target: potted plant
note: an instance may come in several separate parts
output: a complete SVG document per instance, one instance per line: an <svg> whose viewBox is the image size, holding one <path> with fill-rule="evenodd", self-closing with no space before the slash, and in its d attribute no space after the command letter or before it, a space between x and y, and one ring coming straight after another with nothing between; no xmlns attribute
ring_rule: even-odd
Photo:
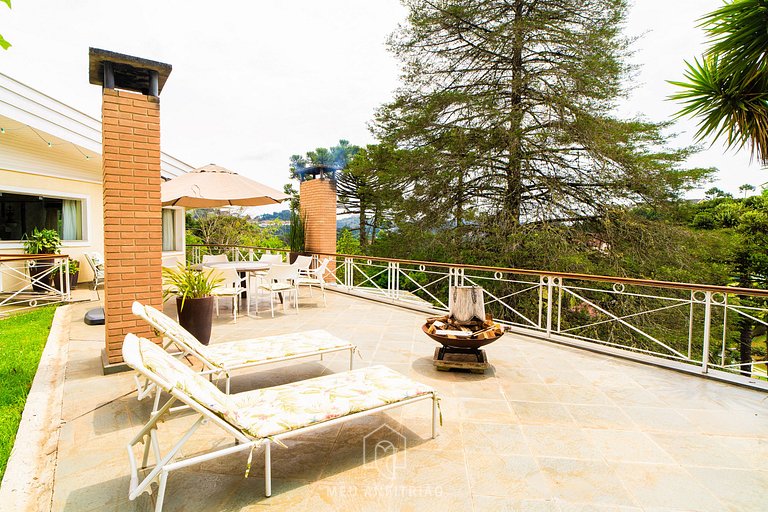
<svg viewBox="0 0 768 512"><path fill-rule="evenodd" d="M299 214L298 209L292 209L291 212L290 222L289 241L290 252L289 257L289 263L293 263L296 259L297 256L304 254L305 250L305 219Z"/></svg>
<svg viewBox="0 0 768 512"><path fill-rule="evenodd" d="M176 268L163 268L163 274L164 288L163 292L164 302L175 296L179 324L206 346L209 342L211 333L214 303L213 291L223 280L210 272L195 270L180 263Z"/></svg>
<svg viewBox="0 0 768 512"><path fill-rule="evenodd" d="M45 229L39 230L35 228L32 234L26 236L23 242L23 246L25 254L60 254L61 240L57 231L52 229ZM43 292L50 291L45 287L50 285L51 280L50 274L44 277L39 275L49 270L53 263L49 261L41 261L31 260L29 263L29 273L32 280L32 287L34 292Z"/></svg>
<svg viewBox="0 0 768 512"><path fill-rule="evenodd" d="M78 260L70 258L68 258L69 272L69 283L70 289L74 288L78 284L79 272L80 269ZM55 280L55 286L60 289L64 288L63 287L63 275L60 274L60 268L58 267L52 271L52 275Z"/></svg>

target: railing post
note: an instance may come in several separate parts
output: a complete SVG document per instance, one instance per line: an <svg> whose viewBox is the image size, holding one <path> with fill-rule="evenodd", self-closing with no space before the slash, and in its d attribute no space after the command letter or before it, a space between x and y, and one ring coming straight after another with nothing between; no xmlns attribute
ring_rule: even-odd
<svg viewBox="0 0 768 512"><path fill-rule="evenodd" d="M248 261L253 262L254 260L254 250L253 248L249 248L248 255Z"/></svg>
<svg viewBox="0 0 768 512"><path fill-rule="evenodd" d="M728 307L728 295L724 293L723 304L723 332L722 337L721 360L721 365L725 366L725 356L727 336L727 329Z"/></svg>
<svg viewBox="0 0 768 512"><path fill-rule="evenodd" d="M712 291L705 291L705 306L704 329L703 339L702 360L702 373L708 373L710 336L711 320L711 315Z"/></svg>
<svg viewBox="0 0 768 512"><path fill-rule="evenodd" d="M62 298L63 300L70 301L71 297L70 281L69 264L69 257L64 257L64 269L65 273L62 275L67 276L61 279L62 287L64 287ZM58 276L62 276L61 272Z"/></svg>
<svg viewBox="0 0 768 512"><path fill-rule="evenodd" d="M557 325L556 332L560 332L561 328L562 314L562 304L563 282L563 278L556 278L557 282L558 297L557 314Z"/></svg>
<svg viewBox="0 0 768 512"><path fill-rule="evenodd" d="M687 356L689 360L691 359L692 349L693 334L694 314L695 292L694 290L691 290L690 301L689 321L688 338L688 347Z"/></svg>
<svg viewBox="0 0 768 512"><path fill-rule="evenodd" d="M345 269L344 278L344 285L349 289L353 288L353 282L354 284L353 275L353 262L352 258L344 258L344 271Z"/></svg>
<svg viewBox="0 0 768 512"><path fill-rule="evenodd" d="M464 286L464 269L458 268L449 268L449 286Z"/></svg>
<svg viewBox="0 0 768 512"><path fill-rule="evenodd" d="M547 289L547 303L546 326L546 334L548 338L551 337L552 323L553 297L553 277L546 277Z"/></svg>
<svg viewBox="0 0 768 512"><path fill-rule="evenodd" d="M543 310L544 286L546 282L546 278L543 276L539 276L538 299L539 297L538 308L538 326L541 330L542 326L543 314Z"/></svg>
<svg viewBox="0 0 768 512"><path fill-rule="evenodd" d="M395 262L388 262L388 287L387 291L390 297L394 299L399 299L399 263Z"/></svg>

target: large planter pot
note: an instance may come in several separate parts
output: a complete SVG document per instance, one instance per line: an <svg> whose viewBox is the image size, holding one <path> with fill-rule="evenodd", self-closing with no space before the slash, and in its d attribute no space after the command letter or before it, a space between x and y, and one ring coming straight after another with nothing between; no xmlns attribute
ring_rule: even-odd
<svg viewBox="0 0 768 512"><path fill-rule="evenodd" d="M194 299L186 298L182 309L182 297L176 297L177 312L179 320L179 324L183 327L199 340L202 344L207 345L209 342L211 333L214 304L214 296Z"/></svg>
<svg viewBox="0 0 768 512"><path fill-rule="evenodd" d="M79 271L69 275L69 280L70 290L74 289L78 283L79 275ZM63 288L62 279L64 275L60 273L56 274L54 287L60 290Z"/></svg>
<svg viewBox="0 0 768 512"><path fill-rule="evenodd" d="M28 269L30 277L32 281L32 288L34 292L45 293L51 291L44 285L51 286L51 275L49 274L45 276L39 277L39 275L50 270L53 264L48 261L36 261L33 267L32 262L31 261Z"/></svg>

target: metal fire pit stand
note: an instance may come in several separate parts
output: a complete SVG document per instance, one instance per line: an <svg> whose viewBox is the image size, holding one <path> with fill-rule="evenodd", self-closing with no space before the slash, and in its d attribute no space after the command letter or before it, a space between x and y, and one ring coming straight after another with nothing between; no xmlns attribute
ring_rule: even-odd
<svg viewBox="0 0 768 512"><path fill-rule="evenodd" d="M438 371L465 370L478 374L482 374L490 367L484 350L473 348L462 348L447 346L435 348L433 363Z"/></svg>

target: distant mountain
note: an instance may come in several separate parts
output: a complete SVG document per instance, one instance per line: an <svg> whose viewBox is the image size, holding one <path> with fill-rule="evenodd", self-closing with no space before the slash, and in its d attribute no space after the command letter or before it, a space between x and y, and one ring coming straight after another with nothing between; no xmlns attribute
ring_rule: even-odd
<svg viewBox="0 0 768 512"><path fill-rule="evenodd" d="M290 210L283 210L278 212L259 215L256 219L257 221L262 222L277 220L288 222L290 221ZM358 229L359 225L359 218L355 216L337 217L337 229L339 230L345 228L353 230Z"/></svg>
<svg viewBox="0 0 768 512"><path fill-rule="evenodd" d="M272 213L263 214L258 216L258 220L263 221L268 221L277 219L283 221L290 221L290 210L283 210L278 212Z"/></svg>
<svg viewBox="0 0 768 512"><path fill-rule="evenodd" d="M354 230L359 228L359 217L349 216L351 217L337 218L337 230L345 228L349 228L350 230Z"/></svg>

